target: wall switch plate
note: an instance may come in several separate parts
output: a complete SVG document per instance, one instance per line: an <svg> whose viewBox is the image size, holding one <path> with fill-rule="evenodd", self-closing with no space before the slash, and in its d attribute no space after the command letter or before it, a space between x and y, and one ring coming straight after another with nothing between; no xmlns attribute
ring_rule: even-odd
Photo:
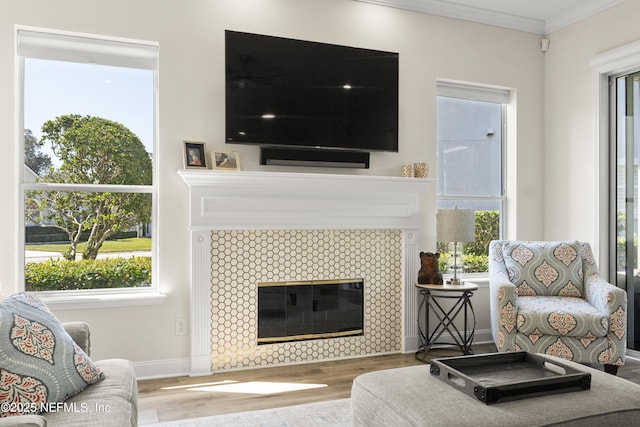
<svg viewBox="0 0 640 427"><path fill-rule="evenodd" d="M176 318L175 319L175 335L179 336L183 336L187 334L187 322L185 318L183 317L178 317Z"/></svg>

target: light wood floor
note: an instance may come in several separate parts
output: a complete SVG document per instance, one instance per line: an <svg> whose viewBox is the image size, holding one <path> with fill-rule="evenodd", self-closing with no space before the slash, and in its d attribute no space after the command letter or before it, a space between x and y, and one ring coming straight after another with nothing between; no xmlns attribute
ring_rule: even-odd
<svg viewBox="0 0 640 427"><path fill-rule="evenodd" d="M139 419L140 425L221 414L271 408L350 397L352 381L357 376L367 372L392 368L425 364L415 359L414 354L394 354L390 355L280 367L263 368L224 373L201 377L181 377L139 381ZM248 392L242 393L216 390L215 385L226 381L230 384L246 384L250 382L289 383L301 385L319 384L323 387L296 391L283 391L267 394L261 394ZM628 358L624 366L620 370L617 375L640 385L640 360ZM461 355L457 350L445 348L429 351L427 359ZM473 344L473 349L476 354L494 352L495 346L487 344Z"/></svg>
<svg viewBox="0 0 640 427"><path fill-rule="evenodd" d="M237 412L278 407L350 397L352 381L357 376L370 371L415 365L424 365L412 355L393 354L388 355L282 367L264 368L222 373L201 377L183 377L138 381L140 425L156 422L162 422ZM323 387L297 391L284 391L268 394L244 393L217 391L215 385L224 381L245 384L249 382L291 383L308 385L319 384Z"/></svg>
<svg viewBox="0 0 640 427"><path fill-rule="evenodd" d="M368 372L385 369L425 364L415 358L415 354L394 354L290 366L262 368L223 373L200 377L179 377L139 381L139 425L160 422L279 407L350 397L352 382L355 377ZM295 391L282 391L264 394L248 392L242 393L226 391L221 391L219 385L225 381L235 385L241 384L245 385L250 382L285 383L309 385L321 385L321 387ZM456 348L431 349L427 359L462 355ZM476 354L496 351L493 344L474 344L472 348Z"/></svg>

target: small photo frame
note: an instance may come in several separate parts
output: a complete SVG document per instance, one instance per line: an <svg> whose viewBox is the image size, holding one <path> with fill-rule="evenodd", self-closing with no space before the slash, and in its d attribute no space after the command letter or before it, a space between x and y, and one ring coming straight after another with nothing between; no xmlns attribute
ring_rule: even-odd
<svg viewBox="0 0 640 427"><path fill-rule="evenodd" d="M206 169L208 168L206 158L205 143L201 142L189 141L184 141L184 150L183 154L184 158L184 168L195 168Z"/></svg>
<svg viewBox="0 0 640 427"><path fill-rule="evenodd" d="M211 152L212 162L212 168L217 170L238 171L240 170L240 161L239 154L234 151L223 151L215 150Z"/></svg>

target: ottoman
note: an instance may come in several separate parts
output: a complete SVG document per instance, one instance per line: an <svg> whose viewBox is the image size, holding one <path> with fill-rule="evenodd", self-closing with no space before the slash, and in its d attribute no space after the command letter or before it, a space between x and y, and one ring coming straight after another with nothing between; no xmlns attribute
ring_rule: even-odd
<svg viewBox="0 0 640 427"><path fill-rule="evenodd" d="M493 426L564 426L579 427L611 425L636 425L640 419L640 386L618 377L578 364L562 360L562 362L591 373L591 390L563 393L487 405L461 391L450 384L430 374L429 365L415 366L372 372L356 377L353 383L351 397L353 425L370 427L375 426Z"/></svg>

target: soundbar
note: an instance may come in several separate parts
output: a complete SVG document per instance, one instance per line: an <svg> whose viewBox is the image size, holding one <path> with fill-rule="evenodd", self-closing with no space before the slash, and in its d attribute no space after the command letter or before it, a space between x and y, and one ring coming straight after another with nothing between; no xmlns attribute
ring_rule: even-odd
<svg viewBox="0 0 640 427"><path fill-rule="evenodd" d="M354 168L369 169L370 153L368 152L341 150L313 149L284 148L272 147L261 147L260 165L323 167L348 168Z"/></svg>

